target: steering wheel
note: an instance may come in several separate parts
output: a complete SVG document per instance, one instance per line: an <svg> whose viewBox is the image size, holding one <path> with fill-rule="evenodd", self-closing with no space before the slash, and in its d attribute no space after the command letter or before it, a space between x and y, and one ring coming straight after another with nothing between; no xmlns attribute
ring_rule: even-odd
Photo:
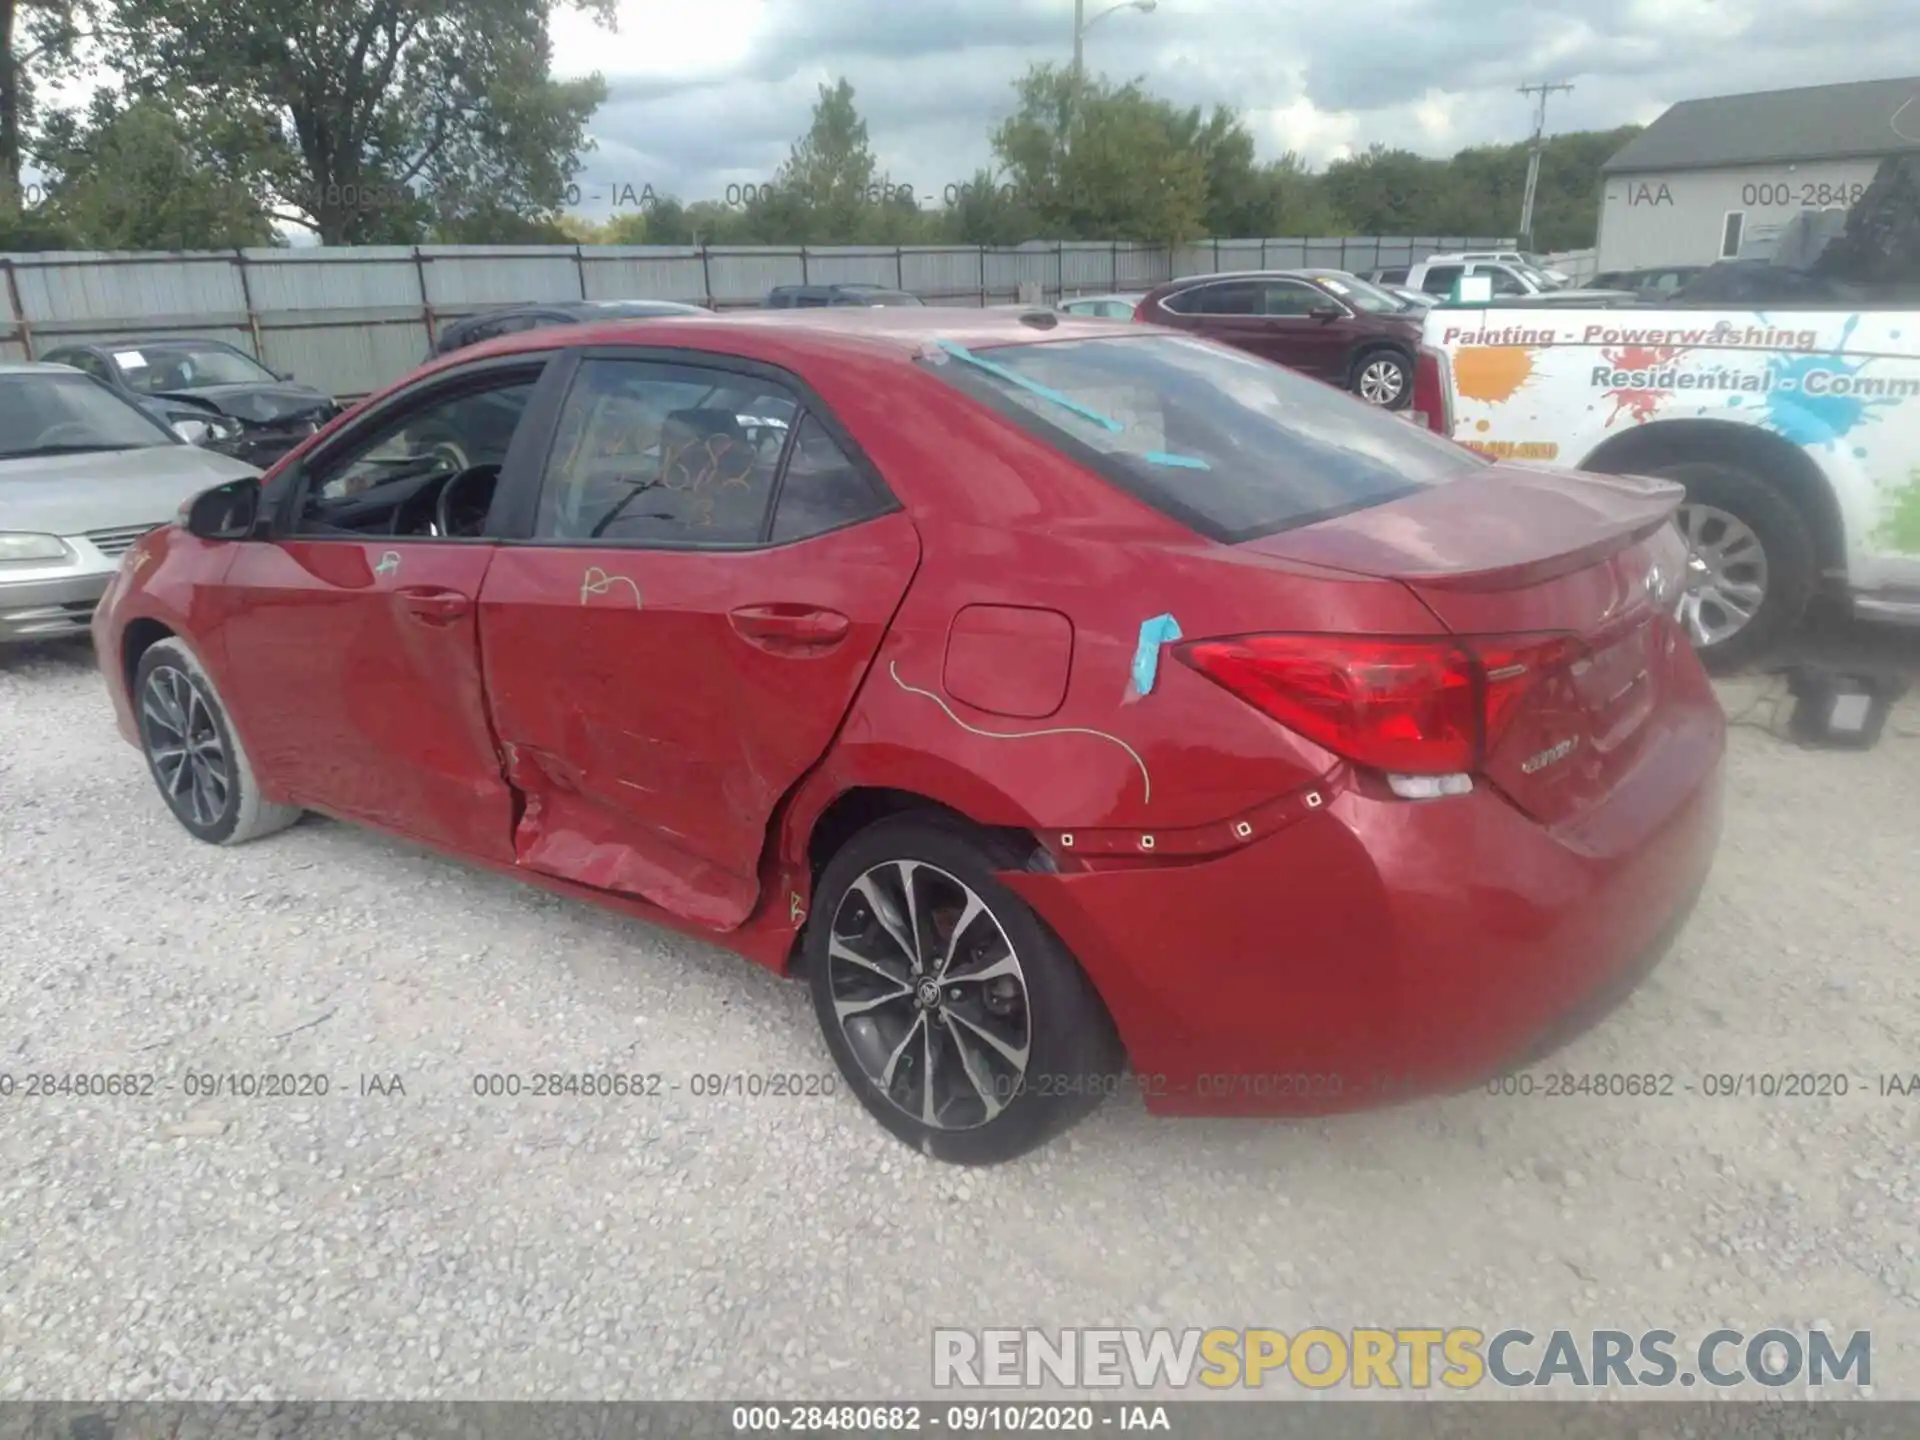
<svg viewBox="0 0 1920 1440"><path fill-rule="evenodd" d="M435 499L434 533L444 538L456 534L452 521L452 496L476 477L497 480L499 464L483 464L462 469L448 478L441 486Z"/></svg>
<svg viewBox="0 0 1920 1440"><path fill-rule="evenodd" d="M35 438L32 449L65 443L58 438L64 434L74 443L84 443L91 437L91 431L85 423L69 421L52 425Z"/></svg>

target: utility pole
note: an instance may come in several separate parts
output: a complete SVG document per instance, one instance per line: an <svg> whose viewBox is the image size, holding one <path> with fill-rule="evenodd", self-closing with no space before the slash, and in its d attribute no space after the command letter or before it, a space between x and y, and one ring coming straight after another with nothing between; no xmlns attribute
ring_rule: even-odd
<svg viewBox="0 0 1920 1440"><path fill-rule="evenodd" d="M1539 97L1531 145L1519 230L1519 244L1531 250L1533 215L1545 135L1547 100L1551 93L1570 92L1575 88L1571 83L1553 82L1521 86L1518 93Z"/></svg>

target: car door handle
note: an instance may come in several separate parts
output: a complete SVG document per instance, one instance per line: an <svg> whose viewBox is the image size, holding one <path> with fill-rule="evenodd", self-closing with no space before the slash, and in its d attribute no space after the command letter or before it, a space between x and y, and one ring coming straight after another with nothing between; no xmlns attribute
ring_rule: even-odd
<svg viewBox="0 0 1920 1440"><path fill-rule="evenodd" d="M473 606L470 598L457 591L436 587L414 587L394 592L412 618L424 624L445 625L454 623L467 615Z"/></svg>
<svg viewBox="0 0 1920 1440"><path fill-rule="evenodd" d="M830 648L846 638L852 624L846 616L828 609L795 604L770 604L738 608L730 612L729 618L736 632L750 642L775 653L808 653Z"/></svg>

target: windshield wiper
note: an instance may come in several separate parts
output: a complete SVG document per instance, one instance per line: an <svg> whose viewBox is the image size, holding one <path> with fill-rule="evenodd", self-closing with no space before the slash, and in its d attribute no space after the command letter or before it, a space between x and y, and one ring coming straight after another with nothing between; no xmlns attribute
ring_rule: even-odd
<svg viewBox="0 0 1920 1440"><path fill-rule="evenodd" d="M53 444L14 450L0 451L0 459L14 459L71 454L126 451L148 448L159 448L159 444L133 443L97 443L90 442Z"/></svg>

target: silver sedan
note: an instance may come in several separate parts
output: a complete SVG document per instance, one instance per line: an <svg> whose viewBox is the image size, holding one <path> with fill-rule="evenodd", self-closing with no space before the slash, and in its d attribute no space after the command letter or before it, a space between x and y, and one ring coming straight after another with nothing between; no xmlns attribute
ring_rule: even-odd
<svg viewBox="0 0 1920 1440"><path fill-rule="evenodd" d="M128 549L145 532L172 519L183 502L206 488L257 472L253 466L191 443L93 378L70 366L28 362L0 363L0 644L87 634L93 610Z"/></svg>

